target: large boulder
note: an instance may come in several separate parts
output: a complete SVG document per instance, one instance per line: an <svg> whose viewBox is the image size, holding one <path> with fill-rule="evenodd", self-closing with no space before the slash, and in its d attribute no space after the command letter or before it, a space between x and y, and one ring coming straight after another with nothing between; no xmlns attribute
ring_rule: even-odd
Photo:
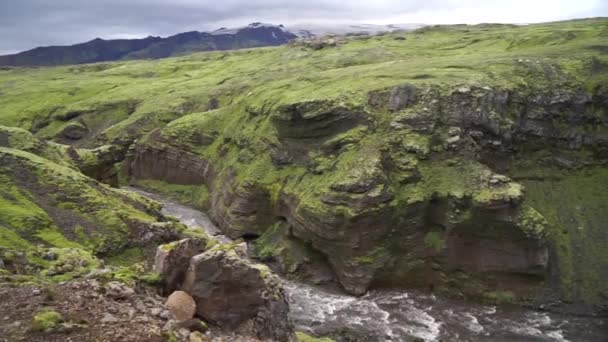
<svg viewBox="0 0 608 342"><path fill-rule="evenodd" d="M288 319L289 308L280 281L266 266L254 264L238 255L237 251L226 246L219 246L202 254L192 257L183 287L185 291L192 295L197 305L197 314L206 320L220 326L225 329L235 330L242 334L251 335L261 339L270 339L274 341L291 341L295 339L292 326Z"/></svg>
<svg viewBox="0 0 608 342"><path fill-rule="evenodd" d="M161 275L162 283L162 290L165 295L181 289L188 267L191 258L202 251L200 243L191 239L182 240L159 246L155 258L155 270Z"/></svg>

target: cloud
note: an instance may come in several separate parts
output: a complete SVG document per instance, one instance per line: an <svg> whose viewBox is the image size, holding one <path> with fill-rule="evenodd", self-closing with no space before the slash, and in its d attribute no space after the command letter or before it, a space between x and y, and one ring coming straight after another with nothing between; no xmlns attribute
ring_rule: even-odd
<svg viewBox="0 0 608 342"><path fill-rule="evenodd" d="M414 22L418 23L501 22L537 22L587 16L608 16L608 7L604 0L535 0L379 0L357 1L331 0L227 0L220 1L198 0L23 0L16 1L0 0L0 52L23 50L39 46L84 42L97 37L106 38L130 38L151 35L165 36L189 30L212 30L217 28L241 25L256 21L290 24L339 22L396 23Z"/></svg>

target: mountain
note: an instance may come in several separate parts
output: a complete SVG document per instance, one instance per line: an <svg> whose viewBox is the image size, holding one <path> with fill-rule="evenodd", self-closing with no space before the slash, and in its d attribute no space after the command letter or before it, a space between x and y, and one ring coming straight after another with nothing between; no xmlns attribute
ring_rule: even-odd
<svg viewBox="0 0 608 342"><path fill-rule="evenodd" d="M316 36L320 36L332 34L338 35L351 34L360 34L375 35L383 32L408 31L423 27L426 25L413 23L409 24L390 24L386 25L364 24L328 24L306 23L287 27L289 31L302 38L311 38Z"/></svg>
<svg viewBox="0 0 608 342"><path fill-rule="evenodd" d="M285 44L298 37L281 26L259 23L253 23L243 27L231 29L222 29L212 32L201 32L195 31L182 33L165 38L157 37L149 37L141 39L129 39L105 40L98 38L85 43L68 46L60 46L40 47L12 55L0 56L0 66L48 66L90 63L131 59L155 59L183 55L195 52L222 50L228 50L267 46L273 46Z"/></svg>

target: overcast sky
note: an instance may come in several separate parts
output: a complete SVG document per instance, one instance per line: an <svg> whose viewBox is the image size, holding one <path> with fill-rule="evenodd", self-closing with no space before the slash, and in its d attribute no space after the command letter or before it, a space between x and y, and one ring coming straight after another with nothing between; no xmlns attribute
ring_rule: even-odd
<svg viewBox="0 0 608 342"><path fill-rule="evenodd" d="M12 53L39 46L69 44L87 41L97 37L108 39L115 38L137 38L152 35L165 36L191 30L213 30L220 27L238 26L257 21L289 25L308 23L329 23L342 22L382 24L397 23L468 23L493 22L529 23L595 16L608 16L608 0L366 0L209 0L0 0L0 54Z"/></svg>

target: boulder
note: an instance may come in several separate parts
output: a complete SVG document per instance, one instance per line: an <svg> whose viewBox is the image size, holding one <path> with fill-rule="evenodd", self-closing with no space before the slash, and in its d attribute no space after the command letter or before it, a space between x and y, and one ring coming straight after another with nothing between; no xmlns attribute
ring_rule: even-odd
<svg viewBox="0 0 608 342"><path fill-rule="evenodd" d="M407 107L412 104L416 101L416 87L412 85L404 84L393 88L391 91L388 104L388 108L392 111L399 111Z"/></svg>
<svg viewBox="0 0 608 342"><path fill-rule="evenodd" d="M184 290L191 294L195 301L197 314L206 320L226 329L261 339L270 339L274 341L294 341L293 327L288 318L289 308L279 279L265 266L255 264L239 256L235 250L224 246L219 246L194 257L191 260L184 284Z"/></svg>
<svg viewBox="0 0 608 342"><path fill-rule="evenodd" d="M178 321L182 321L189 320L193 318L196 310L196 304L191 296L187 293L183 291L174 291L168 298L165 304Z"/></svg>
<svg viewBox="0 0 608 342"><path fill-rule="evenodd" d="M162 287L163 294L168 294L181 289L186 273L191 258L202 250L199 242L189 239L182 240L159 246L155 258L155 270L161 275Z"/></svg>

